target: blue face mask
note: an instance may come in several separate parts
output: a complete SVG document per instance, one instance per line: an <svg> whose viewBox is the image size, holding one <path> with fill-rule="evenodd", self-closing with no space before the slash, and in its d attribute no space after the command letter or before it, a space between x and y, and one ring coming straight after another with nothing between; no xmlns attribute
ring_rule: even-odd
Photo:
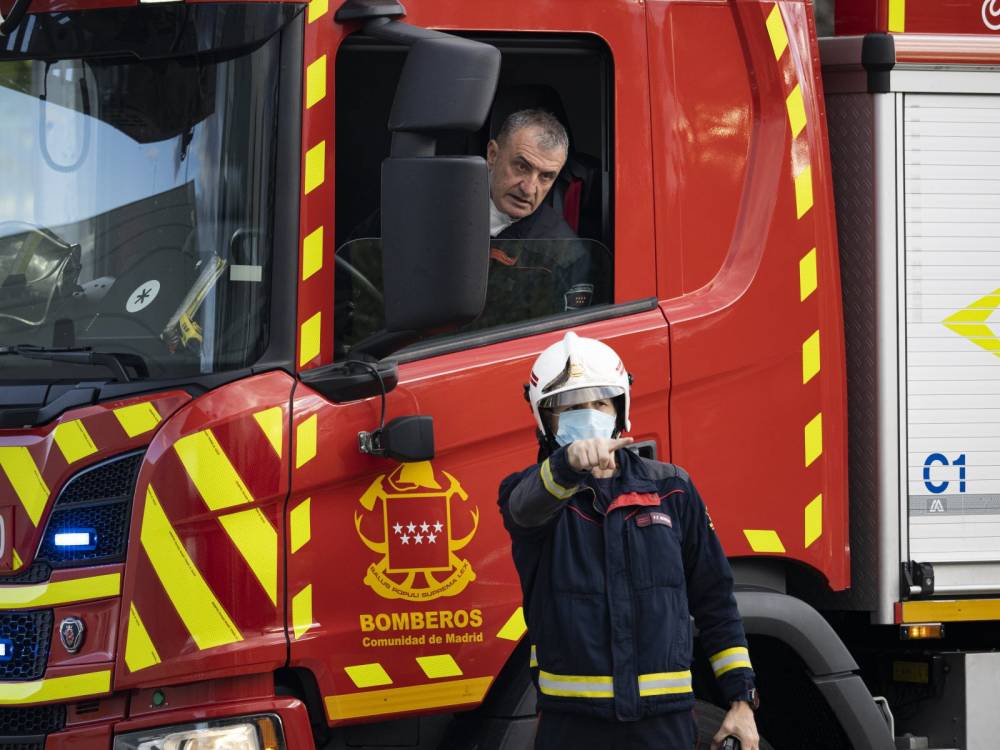
<svg viewBox="0 0 1000 750"><path fill-rule="evenodd" d="M617 421L614 415L591 409L577 409L563 412L558 416L558 427L555 438L557 443L561 446L565 446L575 441L598 437L611 438Z"/></svg>

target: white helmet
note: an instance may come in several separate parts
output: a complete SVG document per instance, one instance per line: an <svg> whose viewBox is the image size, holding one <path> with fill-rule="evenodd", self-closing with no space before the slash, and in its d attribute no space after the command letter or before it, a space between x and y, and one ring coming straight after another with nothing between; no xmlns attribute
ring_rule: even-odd
<svg viewBox="0 0 1000 750"><path fill-rule="evenodd" d="M623 397L624 404L618 407L618 430L626 431L630 429L629 411L630 407L630 378L620 358L612 348L595 339L579 337L574 332L567 332L562 340L549 346L538 357L532 367L526 393L538 428L542 435L547 435L548 431L541 417L540 409L576 404L602 399Z"/></svg>

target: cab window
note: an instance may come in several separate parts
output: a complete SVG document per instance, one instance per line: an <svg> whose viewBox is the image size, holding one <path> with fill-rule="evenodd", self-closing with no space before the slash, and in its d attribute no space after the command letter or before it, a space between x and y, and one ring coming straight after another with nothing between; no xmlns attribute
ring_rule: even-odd
<svg viewBox="0 0 1000 750"><path fill-rule="evenodd" d="M486 304L480 317L436 338L521 324L568 312L613 303L611 148L611 57L606 45L594 38L582 36L536 37L475 35L476 40L496 45L502 52L501 75L491 114L479 133L448 135L438 140L437 154L487 155L489 142L497 137L509 114L536 109L554 116L565 130L568 142L565 164L556 174L536 174L549 186L542 205L529 215L492 233ZM340 359L384 326L382 286L382 259L379 212L381 162L388 155L390 139L386 124L407 50L356 34L342 45L337 56L336 173L336 239L335 356ZM522 159L515 155L511 163L527 172L533 169L530 152Z"/></svg>

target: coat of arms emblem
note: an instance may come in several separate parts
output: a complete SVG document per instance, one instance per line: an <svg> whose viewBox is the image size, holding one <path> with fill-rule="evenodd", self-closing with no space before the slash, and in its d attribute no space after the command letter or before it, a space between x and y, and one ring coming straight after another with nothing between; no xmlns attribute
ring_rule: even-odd
<svg viewBox="0 0 1000 750"><path fill-rule="evenodd" d="M461 538L453 538L453 500L468 503L468 495L452 475L442 471L439 478L429 461L402 464L388 475L379 475L359 500L366 512L355 512L355 524L358 535L367 547L382 558L369 566L363 582L384 598L423 601L460 594L475 577L471 564L457 555L472 539L478 527L479 513L475 506L468 508L468 516L460 519L462 526L471 529ZM374 527L377 505L381 506L382 541L373 541L361 530L367 520Z"/></svg>

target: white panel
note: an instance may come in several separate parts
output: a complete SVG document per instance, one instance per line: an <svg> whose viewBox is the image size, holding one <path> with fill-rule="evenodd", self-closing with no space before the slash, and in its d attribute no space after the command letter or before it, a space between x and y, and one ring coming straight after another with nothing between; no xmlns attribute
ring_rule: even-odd
<svg viewBox="0 0 1000 750"><path fill-rule="evenodd" d="M909 499L909 559L940 564L971 562L996 563L992 580L1000 582L1000 351L992 352L945 325L944 320L1000 289L1000 96L910 94L904 99L904 187L907 420L907 480ZM998 309L984 321L987 328L976 331L976 336L1000 336L1000 313Z"/></svg>

